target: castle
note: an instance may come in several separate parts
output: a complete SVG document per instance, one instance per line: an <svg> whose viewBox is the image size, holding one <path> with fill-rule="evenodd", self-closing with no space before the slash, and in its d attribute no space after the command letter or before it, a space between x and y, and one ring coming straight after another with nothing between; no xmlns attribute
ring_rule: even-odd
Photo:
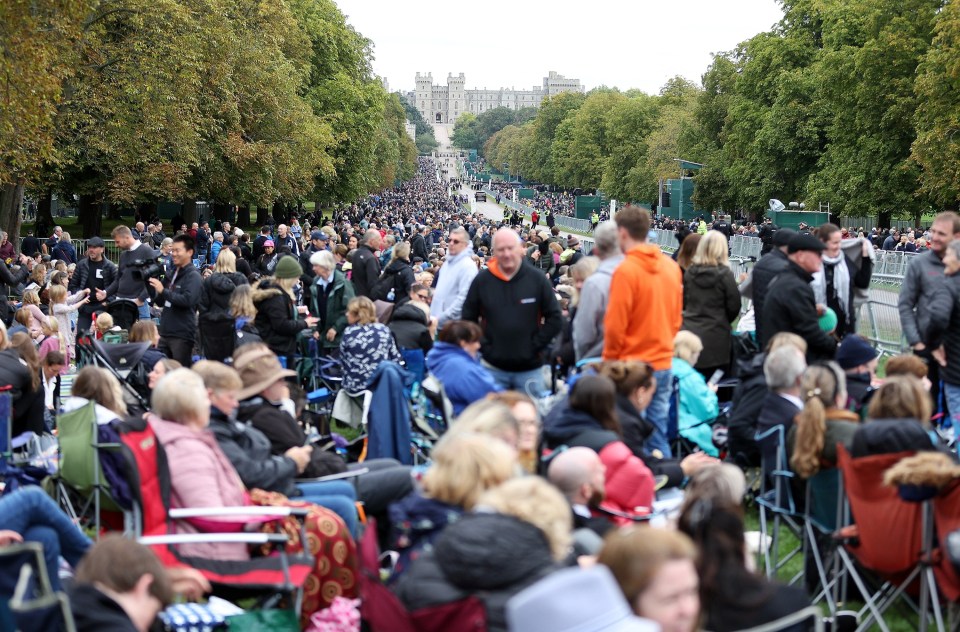
<svg viewBox="0 0 960 632"><path fill-rule="evenodd" d="M503 107L516 110L527 107L538 107L544 98L568 91L583 92L584 88L578 79L569 79L551 70L543 80L543 86L534 86L532 90L518 90L501 88L496 90L480 89L465 89L465 81L464 72L458 75L448 74L446 86L434 85L431 73L424 74L416 73L416 88L411 96L416 107L426 121L433 123L454 123L459 116L467 112L477 115L494 108Z"/></svg>

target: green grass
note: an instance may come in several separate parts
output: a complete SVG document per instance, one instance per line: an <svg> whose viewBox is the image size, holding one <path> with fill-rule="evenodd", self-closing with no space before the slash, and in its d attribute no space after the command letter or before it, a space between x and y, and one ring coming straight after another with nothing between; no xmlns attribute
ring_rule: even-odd
<svg viewBox="0 0 960 632"><path fill-rule="evenodd" d="M887 625L891 632L905 632L917 630L917 616L898 604L886 612L884 616ZM802 554L798 554L784 565L778 573L777 579L785 583L798 574L803 568ZM779 533L779 555L786 555L798 546L798 539L785 527L781 527ZM745 518L745 530L750 531L760 531L758 508L753 504L747 507ZM862 603L852 601L839 605L840 609L859 611L863 607ZM821 603L820 606L826 615L827 608L825 603ZM873 625L870 630L880 630L879 626ZM762 568L762 564L758 563L758 568Z"/></svg>

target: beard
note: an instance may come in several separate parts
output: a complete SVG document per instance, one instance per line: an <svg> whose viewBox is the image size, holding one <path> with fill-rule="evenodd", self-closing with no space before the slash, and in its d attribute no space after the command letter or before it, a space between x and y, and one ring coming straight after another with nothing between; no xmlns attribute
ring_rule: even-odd
<svg viewBox="0 0 960 632"><path fill-rule="evenodd" d="M593 509L598 508L605 498L605 494L604 490L598 490L594 489L591 494L587 500L587 506Z"/></svg>

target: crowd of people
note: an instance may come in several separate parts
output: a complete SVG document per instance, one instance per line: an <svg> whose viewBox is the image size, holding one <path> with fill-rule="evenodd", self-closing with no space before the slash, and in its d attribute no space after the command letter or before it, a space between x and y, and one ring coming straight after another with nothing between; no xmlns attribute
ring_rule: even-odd
<svg viewBox="0 0 960 632"><path fill-rule="evenodd" d="M885 379L877 377L878 351L857 333L857 311L871 278L874 244L828 223L810 230L771 229L770 248L746 278L735 278L728 264L728 238L753 229L719 218L703 232L629 205L596 226L589 255L575 234L472 214L448 194L432 160L422 157L416 178L326 214L316 211L264 225L254 238L227 225L181 224L169 239L159 223L114 228L120 261L105 259L103 239L92 237L79 261L64 262L63 232L0 267L0 281L21 298L0 327L0 380L12 392L14 433L55 434L58 416L94 401L98 424L106 429L135 415L146 421L167 455L171 507L294 506L308 510L306 548L314 557L303 601L301 625L342 599L362 598L357 542L368 533L393 557L382 573L392 596L411 617L443 613L453 630L479 616L488 630L612 630L628 623L678 631L739 631L809 607L817 586L788 587L755 573L745 538L746 467L769 468L781 448L800 482L837 465L838 442L858 456L914 450L946 450L930 423L941 383L947 410L960 412L960 217L939 214L928 231L927 250L912 260L900 297L901 326L914 353L888 359ZM0 545L31 539L42 543L54 588L68 575L79 630L100 630L109 616L142 631L177 592L193 599L214 588L196 570L162 567L148 549L116 537L93 544L41 490L29 487L0 496ZM314 441L315 416L305 408L304 368L321 357L336 363L348 398L374 389L388 367L419 382L428 374L441 383L456 418L431 449L427 466L410 467L407 457L354 462ZM136 306L128 340L145 344L137 401L115 373L95 366L76 367L70 397L60 401L60 384L86 339L115 329L108 317L117 303ZM242 562L262 554L240 543L183 545L185 555ZM683 232L680 249L671 258L649 239L656 228ZM658 495L682 497L676 514L649 524ZM226 525L175 520L176 533L194 533ZM785 446L755 436L782 427ZM561 198L545 197L545 209L563 205ZM270 528L251 519L246 530ZM329 474L343 480L307 481Z"/></svg>

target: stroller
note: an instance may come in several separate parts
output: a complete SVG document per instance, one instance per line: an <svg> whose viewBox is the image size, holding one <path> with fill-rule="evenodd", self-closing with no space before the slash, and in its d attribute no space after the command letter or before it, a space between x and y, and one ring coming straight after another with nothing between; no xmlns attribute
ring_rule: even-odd
<svg viewBox="0 0 960 632"><path fill-rule="evenodd" d="M139 309L135 301L128 299L116 299L106 305L106 312L114 319L114 324L122 330L129 331L133 324L139 320Z"/></svg>
<svg viewBox="0 0 960 632"><path fill-rule="evenodd" d="M76 349L78 366L98 366L111 372L121 385L124 391L124 399L131 403L138 405L144 410L149 409L148 398L149 390L147 384L149 370L141 361L150 346L150 342L112 344L102 342L87 335L76 340Z"/></svg>

